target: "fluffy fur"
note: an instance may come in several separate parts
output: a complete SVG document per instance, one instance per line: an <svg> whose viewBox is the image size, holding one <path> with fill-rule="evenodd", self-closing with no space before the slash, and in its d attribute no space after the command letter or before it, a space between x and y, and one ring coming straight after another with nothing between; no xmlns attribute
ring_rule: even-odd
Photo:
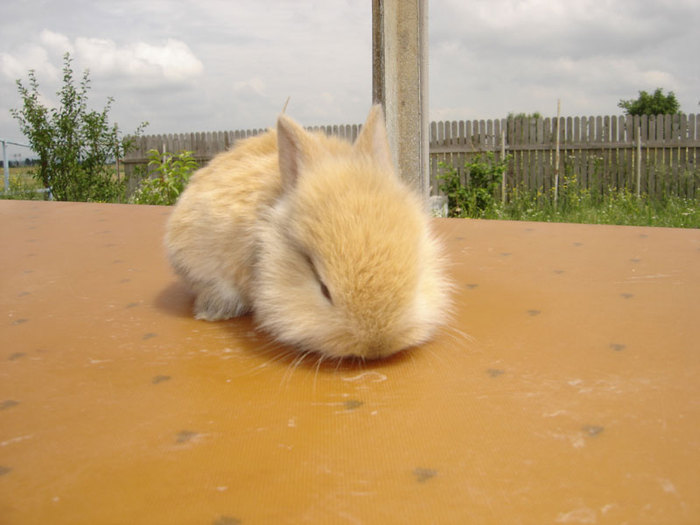
<svg viewBox="0 0 700 525"><path fill-rule="evenodd" d="M168 220L165 242L171 264L195 292L195 317L212 321L237 316L252 310L258 325L282 342L333 357L357 356L364 359L384 357L427 341L445 320L449 292L440 245L432 234L423 201L397 177L392 164L381 108L374 106L355 144L322 133L309 133L284 114L278 118L277 129L241 142L195 173Z"/></svg>

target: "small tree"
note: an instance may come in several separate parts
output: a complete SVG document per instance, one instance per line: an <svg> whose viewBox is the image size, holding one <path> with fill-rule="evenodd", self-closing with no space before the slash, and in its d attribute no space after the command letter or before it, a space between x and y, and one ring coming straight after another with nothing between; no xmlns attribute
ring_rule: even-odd
<svg viewBox="0 0 700 525"><path fill-rule="evenodd" d="M515 114L513 112L509 112L507 116L508 121L509 120L519 119L532 118L537 119L541 119L542 117L541 113L537 111L534 112L529 114L522 112Z"/></svg>
<svg viewBox="0 0 700 525"><path fill-rule="evenodd" d="M39 87L34 70L28 72L29 83L26 87L20 80L16 81L23 104L22 110L12 109L10 114L19 121L20 128L39 157L38 170L33 174L52 194L57 200L114 202L122 197L124 190L124 182L111 164L128 150L147 124L143 122L131 137L122 138L116 124L110 126L108 115L113 99L109 98L103 110L99 112L87 109L87 94L90 82L88 69L84 73L79 86L75 87L70 54L64 54L63 76L63 86L57 93L60 107L48 109L39 101Z"/></svg>
<svg viewBox="0 0 700 525"><path fill-rule="evenodd" d="M622 100L618 103L618 107L622 108L627 115L658 115L675 114L680 112L680 105L672 91L670 91L665 96L662 88L657 88L652 95L645 91L640 91L638 99Z"/></svg>

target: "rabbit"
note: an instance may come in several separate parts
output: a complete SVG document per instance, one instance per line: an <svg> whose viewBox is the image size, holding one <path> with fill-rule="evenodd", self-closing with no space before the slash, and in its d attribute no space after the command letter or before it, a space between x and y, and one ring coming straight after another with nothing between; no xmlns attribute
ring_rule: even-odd
<svg viewBox="0 0 700 525"><path fill-rule="evenodd" d="M283 113L278 118L276 128L237 143L194 174L167 221L165 243L170 264L195 293L194 317L211 321L226 319L252 312L257 326L281 342L324 357L372 359L383 358L428 341L446 321L450 303L450 282L446 275L446 261L441 243L432 232L425 201L401 180L393 167L381 106L374 105L355 142L306 130Z"/></svg>

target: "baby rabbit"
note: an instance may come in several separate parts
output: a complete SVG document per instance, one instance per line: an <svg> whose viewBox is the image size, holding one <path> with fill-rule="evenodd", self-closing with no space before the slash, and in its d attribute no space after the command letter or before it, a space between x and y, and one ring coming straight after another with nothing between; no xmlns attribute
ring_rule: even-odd
<svg viewBox="0 0 700 525"><path fill-rule="evenodd" d="M449 288L441 246L432 233L424 201L399 179L392 164L381 107L373 106L355 144L321 133L308 132L284 114L278 117L277 129L242 141L195 173L168 220L165 241L170 262L196 295L194 311L196 318L212 321L236 317L252 310L257 325L280 341L329 357L381 358L427 341L445 321L449 300Z"/></svg>

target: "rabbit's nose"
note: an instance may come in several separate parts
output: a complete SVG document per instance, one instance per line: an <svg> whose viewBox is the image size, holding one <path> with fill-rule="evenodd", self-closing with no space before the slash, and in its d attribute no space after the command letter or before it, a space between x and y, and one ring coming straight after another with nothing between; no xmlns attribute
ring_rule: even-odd
<svg viewBox="0 0 700 525"><path fill-rule="evenodd" d="M390 348L386 344L382 343L377 343L368 346L363 357L367 360L371 360L378 359L385 357L391 354Z"/></svg>
<svg viewBox="0 0 700 525"><path fill-rule="evenodd" d="M381 350L377 347L371 347L369 348L368 348L364 356L365 359L370 360L378 359L381 355Z"/></svg>

